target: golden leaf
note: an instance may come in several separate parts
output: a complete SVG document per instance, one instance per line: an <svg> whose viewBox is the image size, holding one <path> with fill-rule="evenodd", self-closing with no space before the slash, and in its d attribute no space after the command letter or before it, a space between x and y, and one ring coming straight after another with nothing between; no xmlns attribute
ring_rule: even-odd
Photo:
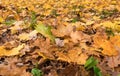
<svg viewBox="0 0 120 76"><path fill-rule="evenodd" d="M49 59L54 60L54 56L50 53L52 52L46 51L36 50L36 53L40 56L44 58L42 59Z"/></svg>
<svg viewBox="0 0 120 76"><path fill-rule="evenodd" d="M17 55L21 52L19 52L24 46L24 44L20 45L17 47L10 50L5 49L5 46L0 46L0 56L10 56Z"/></svg>
<svg viewBox="0 0 120 76"><path fill-rule="evenodd" d="M120 27L118 22L104 21L106 22L101 23L101 25L108 28L112 28L114 30L120 31Z"/></svg>

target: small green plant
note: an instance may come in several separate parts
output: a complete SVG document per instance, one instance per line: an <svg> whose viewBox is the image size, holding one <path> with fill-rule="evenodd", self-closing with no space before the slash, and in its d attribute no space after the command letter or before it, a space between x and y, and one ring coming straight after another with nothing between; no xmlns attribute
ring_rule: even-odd
<svg viewBox="0 0 120 76"><path fill-rule="evenodd" d="M55 17L60 15L58 13L57 15L57 10L53 9L51 12L51 15L55 16Z"/></svg>
<svg viewBox="0 0 120 76"><path fill-rule="evenodd" d="M75 23L79 20L77 18L73 18L71 21L73 23Z"/></svg>
<svg viewBox="0 0 120 76"><path fill-rule="evenodd" d="M33 68L31 71L31 72L33 75L34 76L42 76L43 75L42 71L36 68Z"/></svg>
<svg viewBox="0 0 120 76"><path fill-rule="evenodd" d="M93 56L89 58L86 62L84 66L86 69L86 70L93 69L94 72L96 76L102 76L100 69L96 66L98 62L96 59L95 60Z"/></svg>
<svg viewBox="0 0 120 76"><path fill-rule="evenodd" d="M114 36L114 33L112 29L110 28L106 28L106 30L105 31L108 37L109 40L110 36Z"/></svg>
<svg viewBox="0 0 120 76"><path fill-rule="evenodd" d="M33 30L34 28L35 27L37 23L37 18L36 20L37 16L36 18L36 13L32 11L31 14L31 22L30 26Z"/></svg>
<svg viewBox="0 0 120 76"><path fill-rule="evenodd" d="M116 9L112 10L103 10L101 13L101 14L100 18L103 19L111 16L117 13L119 11Z"/></svg>
<svg viewBox="0 0 120 76"><path fill-rule="evenodd" d="M7 20L4 22L2 23L9 26L13 24L16 20L10 19L11 20Z"/></svg>
<svg viewBox="0 0 120 76"><path fill-rule="evenodd" d="M120 76L120 74L116 75L119 76Z"/></svg>
<svg viewBox="0 0 120 76"><path fill-rule="evenodd" d="M100 69L96 66L94 66L93 69L96 76L102 76Z"/></svg>

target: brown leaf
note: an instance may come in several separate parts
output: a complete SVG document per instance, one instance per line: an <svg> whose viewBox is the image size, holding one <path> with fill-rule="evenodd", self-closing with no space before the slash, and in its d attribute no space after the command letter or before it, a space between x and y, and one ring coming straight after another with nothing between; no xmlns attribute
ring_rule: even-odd
<svg viewBox="0 0 120 76"><path fill-rule="evenodd" d="M24 65L20 67L18 67L15 63L19 61L17 57L10 57L12 58L7 58L6 57L5 62L9 64L6 65L5 63L0 64L0 75L5 76L33 76L28 72L26 72L27 67L25 66L27 65Z"/></svg>
<svg viewBox="0 0 120 76"><path fill-rule="evenodd" d="M107 64L108 66L112 68L117 67L119 66L120 62L120 48L116 47L119 51L119 54L116 56L108 57L106 58Z"/></svg>
<svg viewBox="0 0 120 76"><path fill-rule="evenodd" d="M51 50L50 49L51 45L50 44L50 40L48 39L44 40L40 39L37 39L34 43L34 45L39 47L41 49L36 49L36 51L38 54L39 55L43 57L45 59L54 59L54 57Z"/></svg>
<svg viewBox="0 0 120 76"><path fill-rule="evenodd" d="M83 42L90 40L90 36L83 33L84 32L78 31L74 31L76 32L71 32L70 36L72 40L74 43L78 43L78 41L85 41Z"/></svg>
<svg viewBox="0 0 120 76"><path fill-rule="evenodd" d="M72 31L73 31L74 27L72 26L66 25L68 26L61 25L56 28L58 29L53 29L51 30L53 34L54 35L58 37L60 37L69 36Z"/></svg>

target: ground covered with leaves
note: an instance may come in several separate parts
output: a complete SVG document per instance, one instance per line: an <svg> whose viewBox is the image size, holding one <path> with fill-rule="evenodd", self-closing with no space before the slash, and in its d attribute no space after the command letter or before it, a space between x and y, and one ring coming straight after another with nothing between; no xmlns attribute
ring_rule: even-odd
<svg viewBox="0 0 120 76"><path fill-rule="evenodd" d="M120 76L120 0L0 0L0 76Z"/></svg>

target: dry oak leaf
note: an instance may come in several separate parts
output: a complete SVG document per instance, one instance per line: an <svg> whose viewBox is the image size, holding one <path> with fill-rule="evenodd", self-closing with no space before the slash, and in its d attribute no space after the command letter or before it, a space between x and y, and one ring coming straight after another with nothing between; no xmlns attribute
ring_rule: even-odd
<svg viewBox="0 0 120 76"><path fill-rule="evenodd" d="M1 71L0 69L0 75L3 76L33 76L28 72L26 71L27 67L25 66L21 67L17 67L16 65L12 63L12 64L7 65L1 64L0 63L0 67Z"/></svg>
<svg viewBox="0 0 120 76"><path fill-rule="evenodd" d="M108 57L108 58L107 62L108 61L107 65L112 68L117 67L118 67L118 66L120 63L120 56L111 56L113 57Z"/></svg>
<svg viewBox="0 0 120 76"><path fill-rule="evenodd" d="M72 49L74 50L69 50L67 54L66 52L66 54L61 52L57 52L58 58L58 60L66 61L70 63L71 62L72 62L83 65L84 63L85 65L86 60L88 57L85 53L84 55L80 49Z"/></svg>
<svg viewBox="0 0 120 76"><path fill-rule="evenodd" d="M113 55L117 55L118 53L118 52L115 48L113 44L112 44L110 40L108 40L102 36L100 35L95 35L94 38L93 37L95 47L104 49L102 51L102 52L104 55L113 56Z"/></svg>
<svg viewBox="0 0 120 76"><path fill-rule="evenodd" d="M51 47L50 43L50 39L43 40L39 38L35 40L33 44L35 46L39 47L41 49L36 49L35 52L36 53L40 56L44 58L45 59L54 59L54 58L53 54L51 50L53 49L49 47Z"/></svg>
<svg viewBox="0 0 120 76"><path fill-rule="evenodd" d="M24 44L22 44L17 47L10 50L5 49L6 47L4 46L0 46L0 56L10 56L17 55L21 52L20 51L24 46Z"/></svg>
<svg viewBox="0 0 120 76"><path fill-rule="evenodd" d="M116 56L108 57L106 58L107 64L108 66L112 68L117 67L119 66L120 62L120 51L120 47L116 47L117 51L118 49L119 51L118 50L119 54Z"/></svg>
<svg viewBox="0 0 120 76"><path fill-rule="evenodd" d="M110 39L112 43L116 49L117 51L118 49L119 54L117 56L107 57L107 59L106 59L108 63L107 63L109 67L114 68L114 67L118 67L118 66L120 63L120 54L119 56L120 52L120 36L118 35L111 37Z"/></svg>
<svg viewBox="0 0 120 76"><path fill-rule="evenodd" d="M72 31L73 31L74 27L75 26L68 26L70 25L65 26L63 25L59 25L61 26L57 26L57 29L53 29L51 30L53 34L54 35L58 37L60 37L69 36Z"/></svg>
<svg viewBox="0 0 120 76"><path fill-rule="evenodd" d="M28 72L25 70L28 68L27 65L23 64L24 65L19 65L17 64L21 62L21 58L20 60L19 58L14 56L15 57L11 56L13 57L6 57L3 63L0 64L0 75L3 76L33 76ZM7 66L6 64L7 62Z"/></svg>
<svg viewBox="0 0 120 76"><path fill-rule="evenodd" d="M70 36L73 42L76 43L79 41L84 41L82 42L89 41L90 40L90 36L85 34L80 31L74 31L76 32L71 32Z"/></svg>

